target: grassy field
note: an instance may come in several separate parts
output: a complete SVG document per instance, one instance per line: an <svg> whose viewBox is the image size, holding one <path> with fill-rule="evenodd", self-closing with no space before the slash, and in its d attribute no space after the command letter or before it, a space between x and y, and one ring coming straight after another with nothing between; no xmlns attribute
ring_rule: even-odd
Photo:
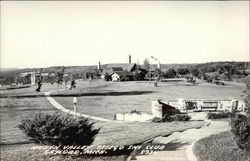
<svg viewBox="0 0 250 161"><path fill-rule="evenodd" d="M55 160L59 161L63 160L68 161L73 159L69 157L48 156L44 155L44 151L40 150L31 150L32 147L35 146L23 133L17 126L20 124L21 120L27 118L31 117L33 114L41 112L44 113L56 113L61 112L56 109L49 103L45 97L40 97L36 98L27 98L23 99L5 98L1 98L0 114L1 122L0 120L1 126L1 132L0 155L0 161L22 161L26 160L35 161L42 161ZM110 160L111 158L114 160L123 160L128 155L119 155L121 156L103 157L91 158L87 157L74 159L72 160L82 160L86 161L95 160Z"/></svg>
<svg viewBox="0 0 250 161"><path fill-rule="evenodd" d="M109 160L118 161L124 161L126 158L128 154L124 155L112 156L101 156L97 157L83 156L79 157L69 156L61 156L57 155L57 156L44 155L44 150L31 150L32 147L36 145L32 144L29 144L25 145L21 144L23 145L9 146L5 147L1 149L1 161L73 161L71 160L78 161L111 161Z"/></svg>
<svg viewBox="0 0 250 161"><path fill-rule="evenodd" d="M151 97L168 98L228 98L239 97L244 86L235 84L224 86L218 86L202 82L195 86L191 86L188 82L160 82L158 87L154 87L153 83L145 82L107 82L99 80L95 81L87 81L81 84L77 84L77 88L71 91L67 89L63 91L66 85L58 85L43 84L41 92L37 98L35 93L36 85L29 88L1 91L1 95L8 98L1 98L1 106L0 110L1 122L1 159L4 160L58 160L72 160L72 158L51 157L45 156L40 153L29 150L33 145L28 139L17 127L21 120L29 117L36 112L53 113L60 112L50 104L44 96L44 92L51 91L56 91L52 94L56 100L68 109L73 109L72 104L72 100L73 96L78 96L78 111L80 112L96 116L112 119L117 112L129 112L132 110L137 110L151 113ZM168 135L175 131L182 131L191 128L199 128L205 124L201 121L192 121L183 123L178 122L164 123L118 123L96 122L95 126L101 129L94 142L92 147L102 144L115 145L125 145L136 144L160 135ZM96 160L124 160L128 154L118 156L93 158ZM20 95L33 96L29 98L14 98L15 95ZM88 158L79 158L73 160L93 160Z"/></svg>
<svg viewBox="0 0 250 161"><path fill-rule="evenodd" d="M139 143L142 141L158 135L167 134L171 133L174 130L180 130L192 127L198 127L203 125L203 122L188 122L182 123L178 122L168 123L149 123L151 122L143 123L118 123L100 122L96 122L95 126L98 128L101 127L100 136L97 137L93 145L104 144L109 144L122 145ZM12 99L2 98L1 101L0 115L1 117L1 145L12 145L24 143L30 143L27 138L20 130L17 126L21 121L23 119L31 117L33 114L41 112L46 113L55 113L60 112L55 108L47 101L45 97L38 97L40 98ZM112 137L110 137L110 133L119 141L114 141ZM148 132L152 130L154 132ZM105 137L105 139L102 138Z"/></svg>
<svg viewBox="0 0 250 161"><path fill-rule="evenodd" d="M245 86L235 84L231 84L226 86L220 86L213 84L204 82L200 82L195 86L191 86L191 84L185 82L160 82L158 87L154 87L152 81L151 85L149 82L114 82L94 81L91 82L86 82L82 84L78 84L76 89L72 91L67 90L52 94L58 102L68 109L73 109L72 101L72 97L74 96L78 97L78 112L80 112L95 116L106 118L113 119L115 114L121 112L129 112L132 110L137 110L146 112L151 113L151 98L154 97L165 99L163 98L211 98L226 99L240 97Z"/></svg>
<svg viewBox="0 0 250 161"><path fill-rule="evenodd" d="M47 113L54 113L58 111L47 101L45 97L41 97L43 98L27 98L23 99L5 98L1 98L0 114L1 120L1 144L8 145L12 145L25 143L29 143L28 139L25 136L19 129L17 126L21 121L23 119L30 117L32 114L40 112Z"/></svg>
<svg viewBox="0 0 250 161"><path fill-rule="evenodd" d="M44 92L53 91L55 91L66 88L66 85L60 85L54 84L52 85L48 83L43 83L42 87L41 88L41 92L37 94L36 90L37 86L38 85L32 85L28 88L23 88L12 90L3 90L8 87L2 87L2 90L1 88L0 93L1 97L5 97L20 96L35 96L33 97L38 96L44 96Z"/></svg>
<svg viewBox="0 0 250 161"><path fill-rule="evenodd" d="M219 134L210 136L206 138L200 140L195 144L194 148L194 152L197 157L199 161L249 161L250 159L250 153L245 152L238 147L232 138L232 134L228 131Z"/></svg>
<svg viewBox="0 0 250 161"><path fill-rule="evenodd" d="M124 160L128 156L128 152L122 155L114 156L102 156L93 158L91 157L85 158L87 157L74 158L57 156L53 157L43 155L43 151L37 151L31 150L31 147L35 145L19 130L18 126L22 119L28 118L35 113L41 112L46 113L53 113L60 112L49 103L45 97L37 97L35 98L24 98L20 99L10 98L1 98L0 114L1 118L1 160L12 161L25 160L29 160L33 161L38 160L54 160L58 161L65 160L63 161L72 160L103 160L101 161L110 160ZM200 121L193 121L184 123L174 122L161 124L153 123L118 123L96 122L95 127L101 127L101 131L97 136L92 146L93 149L96 146L101 144L112 145L128 145L133 144L140 143L153 137L161 135L166 135L170 134L175 131L182 131L188 128L198 128L204 125L204 122Z"/></svg>
<svg viewBox="0 0 250 161"><path fill-rule="evenodd" d="M97 136L93 144L90 148L94 148L98 145L114 145L112 146L119 145L132 145L143 142L157 136L162 135L168 135L176 131L182 131L191 128L198 128L204 125L204 122L200 121L194 121L182 123L178 122L165 123L159 124L161 123L152 124L154 123L136 123L124 124L104 123L98 122L95 126L102 127L100 132ZM6 145L1 147L1 156L3 160L9 161L28 160L34 161L53 160L57 161L80 160L94 160L99 161L97 160L103 161L107 160L122 161L128 156L130 151L121 155L107 156L101 156L93 158L91 157L82 157L74 158L58 156L53 156L43 155L44 151L40 150L31 150L32 146L35 146L32 143L26 144L21 143L19 144Z"/></svg>

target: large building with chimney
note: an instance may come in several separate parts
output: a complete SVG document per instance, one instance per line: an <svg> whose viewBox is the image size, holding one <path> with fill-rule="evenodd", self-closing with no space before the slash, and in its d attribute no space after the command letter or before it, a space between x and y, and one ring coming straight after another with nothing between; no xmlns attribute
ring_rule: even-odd
<svg viewBox="0 0 250 161"><path fill-rule="evenodd" d="M113 82L114 81L118 81L124 78L125 76L128 79L132 78L136 69L137 64L136 63L132 63L131 55L129 55L128 62L129 63L116 63L101 65L100 61L97 66L97 69L101 70L101 78L104 78L106 74L109 74Z"/></svg>

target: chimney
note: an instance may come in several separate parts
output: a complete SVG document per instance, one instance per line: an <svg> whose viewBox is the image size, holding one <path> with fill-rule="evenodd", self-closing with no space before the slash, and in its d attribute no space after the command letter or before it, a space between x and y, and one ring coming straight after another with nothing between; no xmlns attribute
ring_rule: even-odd
<svg viewBox="0 0 250 161"><path fill-rule="evenodd" d="M101 70L101 64L99 60L97 67L98 70Z"/></svg>
<svg viewBox="0 0 250 161"><path fill-rule="evenodd" d="M131 55L129 55L129 64L131 64Z"/></svg>

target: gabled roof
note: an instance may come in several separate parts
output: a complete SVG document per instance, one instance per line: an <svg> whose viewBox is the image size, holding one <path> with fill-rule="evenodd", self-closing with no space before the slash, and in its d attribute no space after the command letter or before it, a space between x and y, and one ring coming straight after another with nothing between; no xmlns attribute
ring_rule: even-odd
<svg viewBox="0 0 250 161"><path fill-rule="evenodd" d="M122 67L112 67L113 72L117 72L124 71Z"/></svg>
<svg viewBox="0 0 250 161"><path fill-rule="evenodd" d="M123 75L125 75L125 72L123 71L119 71L121 72L114 72L110 73L110 75L117 74L120 76Z"/></svg>
<svg viewBox="0 0 250 161"><path fill-rule="evenodd" d="M122 68L125 72L125 70L129 71L133 71L132 70L136 64L134 63L118 63L116 64L107 64L106 68Z"/></svg>
<svg viewBox="0 0 250 161"><path fill-rule="evenodd" d="M107 72L109 74L113 72L112 68L104 68L102 72L102 75L105 75Z"/></svg>

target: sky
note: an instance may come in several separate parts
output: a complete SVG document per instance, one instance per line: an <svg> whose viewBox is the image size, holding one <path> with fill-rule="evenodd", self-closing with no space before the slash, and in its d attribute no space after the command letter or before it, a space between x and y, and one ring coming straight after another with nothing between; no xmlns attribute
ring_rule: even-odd
<svg viewBox="0 0 250 161"><path fill-rule="evenodd" d="M148 58L152 64L156 62L149 56L154 56L162 63L168 64L177 63L201 63L219 61L249 61L249 1L156 1L76 1L72 2L68 1L25 1L1 1L1 68L13 68L61 66L96 65L99 61L103 64L110 63L128 63L128 55L130 54L132 58L132 62L142 64L144 59Z"/></svg>

